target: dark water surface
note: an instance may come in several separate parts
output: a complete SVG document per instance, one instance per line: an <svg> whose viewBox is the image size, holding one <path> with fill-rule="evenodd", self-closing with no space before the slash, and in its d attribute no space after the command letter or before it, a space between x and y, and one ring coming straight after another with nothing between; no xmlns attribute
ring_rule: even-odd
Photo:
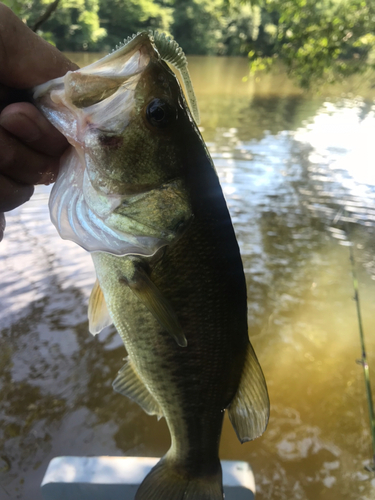
<svg viewBox="0 0 375 500"><path fill-rule="evenodd" d="M248 284L249 332L267 379L271 401L271 417L267 433L255 442L240 445L229 423L225 420L220 458L249 461L255 472L258 500L367 500L375 498L375 477L364 469L371 456L371 442L362 369L355 362L361 355L349 256L349 243L353 243L370 367L375 387L375 92L371 82L350 81L345 88L332 87L316 98L303 94L291 85L283 75L274 74L242 83L248 67L244 59L191 58L190 69L201 109L203 133L218 171L240 244ZM56 455L163 455L169 447L169 434L165 422L146 415L136 404L113 392L111 384L122 364L126 352L113 328L108 328L95 339L88 333L87 302L95 278L90 257L75 244L61 240L49 220L47 205L49 188L38 187L32 201L8 214L5 239L0 245L0 499L40 499L39 486L49 461Z"/></svg>

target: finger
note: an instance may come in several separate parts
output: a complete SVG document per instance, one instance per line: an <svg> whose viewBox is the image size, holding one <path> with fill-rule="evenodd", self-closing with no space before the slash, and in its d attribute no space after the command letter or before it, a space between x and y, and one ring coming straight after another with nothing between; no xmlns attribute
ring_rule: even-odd
<svg viewBox="0 0 375 500"><path fill-rule="evenodd" d="M29 88L42 83L48 80L62 76L69 70L77 69L77 66L71 62L54 47L33 32L8 8L4 5L0 3L0 81L9 87L20 88Z"/></svg>
<svg viewBox="0 0 375 500"><path fill-rule="evenodd" d="M4 213L0 212L0 242L1 242L3 238L4 232L6 225L5 217Z"/></svg>
<svg viewBox="0 0 375 500"><path fill-rule="evenodd" d="M34 191L34 187L30 185L21 184L14 181L6 177L7 176L0 175L0 212L6 212L13 209L29 200L32 195ZM4 229L5 227L5 217L4 219ZM1 228L1 220L0 222L0 230Z"/></svg>
<svg viewBox="0 0 375 500"><path fill-rule="evenodd" d="M55 156L60 156L68 146L68 143L64 136L44 117L36 107L29 103L18 103L7 106L0 115L0 125L5 129L35 150L48 155Z"/></svg>
<svg viewBox="0 0 375 500"><path fill-rule="evenodd" d="M16 138L1 127L0 128L0 174L5 175L13 181L25 184L48 184L54 181L57 175L59 166L59 158L46 155L36 151L21 142Z"/></svg>
<svg viewBox="0 0 375 500"><path fill-rule="evenodd" d="M31 102L32 100L32 94L30 91L23 89L14 89L6 86L0 83L0 112L7 106L12 103L19 102L26 102L24 101Z"/></svg>

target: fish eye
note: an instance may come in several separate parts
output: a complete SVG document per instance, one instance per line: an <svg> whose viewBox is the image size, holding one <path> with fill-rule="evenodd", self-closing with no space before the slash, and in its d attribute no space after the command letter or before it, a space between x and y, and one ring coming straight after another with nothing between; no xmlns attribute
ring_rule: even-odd
<svg viewBox="0 0 375 500"><path fill-rule="evenodd" d="M156 98L149 103L146 110L146 115L147 119L152 126L160 128L164 128L172 124L176 120L177 116L177 110L173 107L167 102L160 99Z"/></svg>

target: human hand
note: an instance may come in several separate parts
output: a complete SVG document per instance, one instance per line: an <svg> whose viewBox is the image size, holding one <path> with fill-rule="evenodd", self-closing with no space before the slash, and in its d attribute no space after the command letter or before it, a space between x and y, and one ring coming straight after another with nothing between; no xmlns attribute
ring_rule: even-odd
<svg viewBox="0 0 375 500"><path fill-rule="evenodd" d="M5 6L0 3L0 171L0 241L2 240L5 226L4 212L11 210L28 200L33 193L35 184L48 184L54 181L58 172L60 156L69 145L66 140L30 102L17 102L27 100L25 89L29 89L48 80L62 76L69 70L74 70L78 68L54 47L34 33Z"/></svg>

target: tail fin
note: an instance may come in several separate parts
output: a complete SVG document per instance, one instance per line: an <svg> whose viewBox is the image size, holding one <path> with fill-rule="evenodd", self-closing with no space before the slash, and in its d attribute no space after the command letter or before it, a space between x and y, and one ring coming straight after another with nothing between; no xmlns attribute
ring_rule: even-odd
<svg viewBox="0 0 375 500"><path fill-rule="evenodd" d="M193 477L183 470L182 466L164 456L144 479L136 493L135 500L223 500L222 472L220 463L218 459L217 471L213 474L207 475L201 475Z"/></svg>

